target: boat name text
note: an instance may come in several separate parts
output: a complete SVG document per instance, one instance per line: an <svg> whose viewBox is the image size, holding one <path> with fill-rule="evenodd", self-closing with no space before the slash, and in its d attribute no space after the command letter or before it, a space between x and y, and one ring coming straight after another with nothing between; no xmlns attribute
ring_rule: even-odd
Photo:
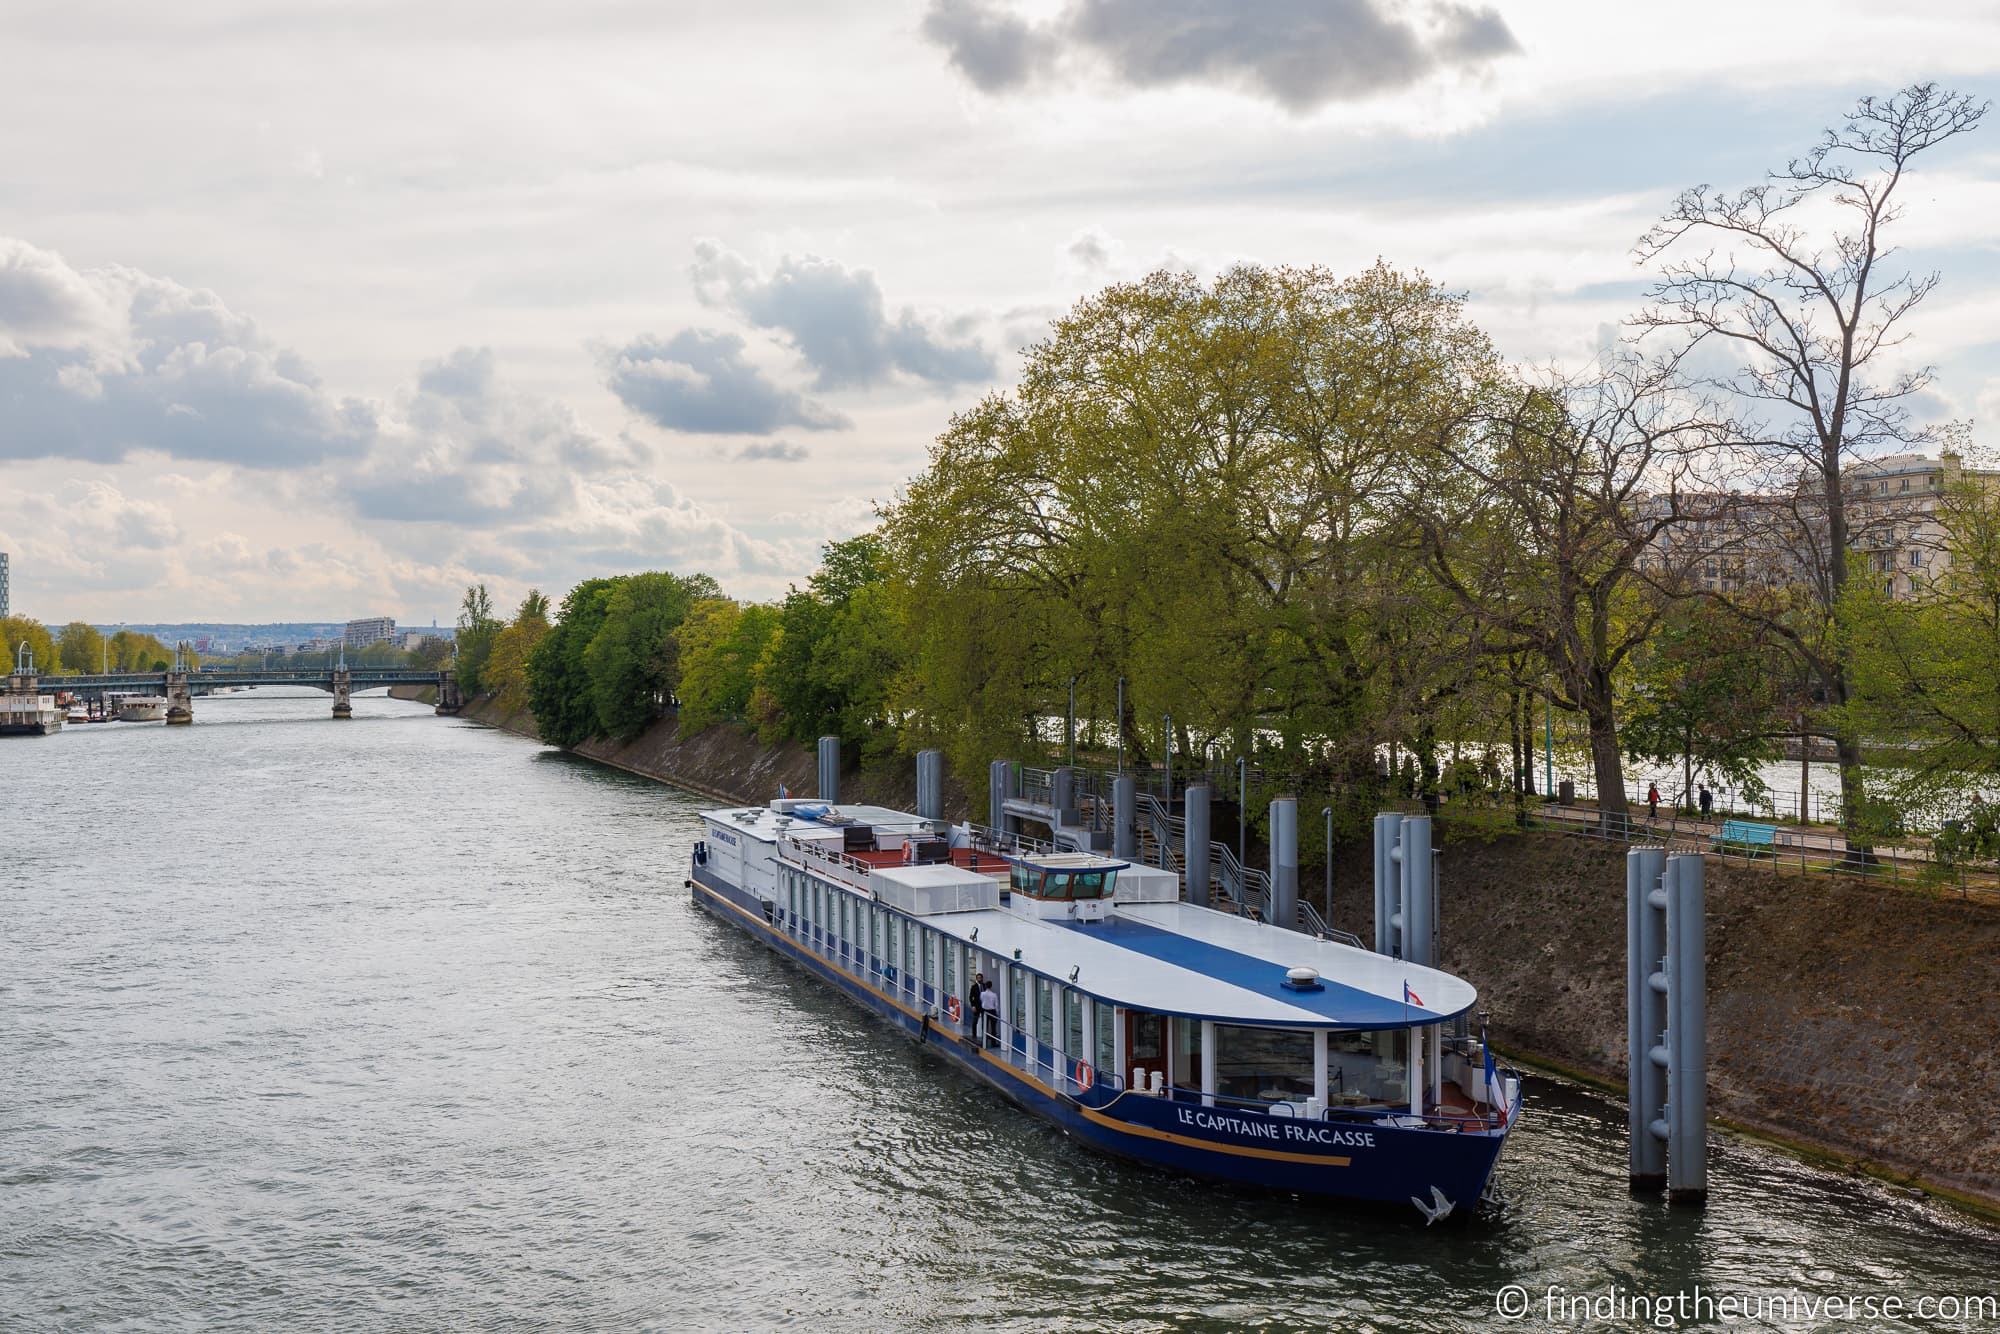
<svg viewBox="0 0 2000 1334"><path fill-rule="evenodd" d="M1177 1111L1181 1125L1274 1141L1302 1142L1324 1147L1374 1148L1373 1131L1347 1130L1291 1120L1252 1121L1233 1116L1180 1107Z"/></svg>

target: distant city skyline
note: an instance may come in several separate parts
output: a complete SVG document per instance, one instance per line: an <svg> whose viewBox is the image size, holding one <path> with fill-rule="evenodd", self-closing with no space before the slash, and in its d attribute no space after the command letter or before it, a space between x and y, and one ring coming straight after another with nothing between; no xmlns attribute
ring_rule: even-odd
<svg viewBox="0 0 2000 1334"><path fill-rule="evenodd" d="M1644 288L1631 245L1681 188L1742 185L1804 151L1860 96L1931 78L1982 97L2000 93L2000 10L1952 0L1913 11L1858 3L1738 5L1692 0L1671 13L1525 0L1275 4L1254 21L1232 0L1181 0L1182 41L1157 43L1145 6L1082 8L1081 0L845 0L753 6L489 3L476 8L214 0L198 6L40 7L12 15L0 58L0 151L9 167L0 272L0 548L12 553L15 613L99 621L140 614L242 623L314 611L426 621L482 580L504 613L533 585L557 599L579 578L649 568L710 572L733 595L772 598L811 572L820 544L865 529L952 416L1016 380L1020 350L1081 296L1164 265L1211 276L1233 262L1417 267L1456 291L1509 359L1580 366L1615 341ZM1901 260L1944 277L1893 358L1940 368L1923 420L1976 419L1987 444L2000 417L1999 125L1939 152L1911 183Z"/></svg>

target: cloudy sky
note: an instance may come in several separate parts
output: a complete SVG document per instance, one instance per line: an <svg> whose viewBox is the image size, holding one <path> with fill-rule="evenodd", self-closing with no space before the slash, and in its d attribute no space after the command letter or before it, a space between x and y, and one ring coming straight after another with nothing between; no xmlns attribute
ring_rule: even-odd
<svg viewBox="0 0 2000 1334"><path fill-rule="evenodd" d="M1361 268L1379 255L1461 289L1509 357L1582 361L1639 301L1631 243L1681 186L1745 184L1799 150L1858 96L1930 77L1984 96L2000 95L2000 11L1988 0L1907 5L1685 1L1671 8L1523 0L765 0L193 0L177 3L13 6L0 45L0 545L13 554L15 609L50 620L449 619L463 585L484 578L509 605L531 584L559 593L582 575L644 568L707 569L740 596L773 596L810 571L819 543L856 532L914 469L951 412L1014 376L1018 351L1080 294L1167 263L1208 275L1238 259ZM2000 118L1931 162L1909 195L1908 259L1946 275L1901 354L1941 368L1927 413L2000 422Z"/></svg>

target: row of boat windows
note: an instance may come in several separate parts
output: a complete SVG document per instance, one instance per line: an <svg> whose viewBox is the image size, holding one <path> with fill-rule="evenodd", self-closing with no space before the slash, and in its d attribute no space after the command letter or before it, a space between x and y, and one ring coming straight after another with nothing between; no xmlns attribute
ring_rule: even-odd
<svg viewBox="0 0 2000 1334"><path fill-rule="evenodd" d="M944 1010L947 998L959 998L964 1025L970 1027L972 1011L970 991L974 973L982 973L1001 992L1002 1016L1010 1034L1032 1034L1039 1043L1109 1072L1115 1067L1114 1007L1096 1002L1075 989L1017 967L1003 967L1005 960L914 920L840 890L790 868L780 868L779 895L786 926L822 954L858 965L874 982Z"/></svg>
<svg viewBox="0 0 2000 1334"><path fill-rule="evenodd" d="M1066 1060L1084 1059L1101 1072L1118 1074L1114 1007L939 931L790 868L779 869L779 923L810 948L865 975L871 983L948 1015L948 998L960 998L962 1028L972 1026L971 978L981 972L1001 995L1004 1030L993 1035L1000 1044L1025 1050L1028 1039ZM1175 1087L1267 1103L1313 1095L1317 1085L1312 1031L1217 1024L1208 1026L1216 1047L1212 1087L1203 1090L1202 1023L1138 1012L1129 1036L1125 1065L1164 1070ZM1327 1095L1330 1101L1394 1105L1408 1102L1409 1031L1335 1031L1327 1034Z"/></svg>

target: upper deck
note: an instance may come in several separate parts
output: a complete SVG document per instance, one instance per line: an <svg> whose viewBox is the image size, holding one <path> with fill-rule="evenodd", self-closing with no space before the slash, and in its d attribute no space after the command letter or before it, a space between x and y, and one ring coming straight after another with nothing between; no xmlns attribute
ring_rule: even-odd
<svg viewBox="0 0 2000 1334"><path fill-rule="evenodd" d="M1175 876L1154 868L1072 854L1008 856L975 846L964 827L952 830L944 847L934 843L934 826L911 814L878 807L843 806L823 821L809 813L819 803L785 802L768 807L706 812L711 827L770 846L774 858L922 920L930 929L1114 1005L1191 1019L1275 1027L1378 1030L1439 1023L1471 1009L1478 996L1472 985L1446 972L1179 901ZM1022 869L1105 876L1101 901L1008 893ZM1291 977L1301 968L1318 975L1303 989ZM867 828L868 845L845 830Z"/></svg>

